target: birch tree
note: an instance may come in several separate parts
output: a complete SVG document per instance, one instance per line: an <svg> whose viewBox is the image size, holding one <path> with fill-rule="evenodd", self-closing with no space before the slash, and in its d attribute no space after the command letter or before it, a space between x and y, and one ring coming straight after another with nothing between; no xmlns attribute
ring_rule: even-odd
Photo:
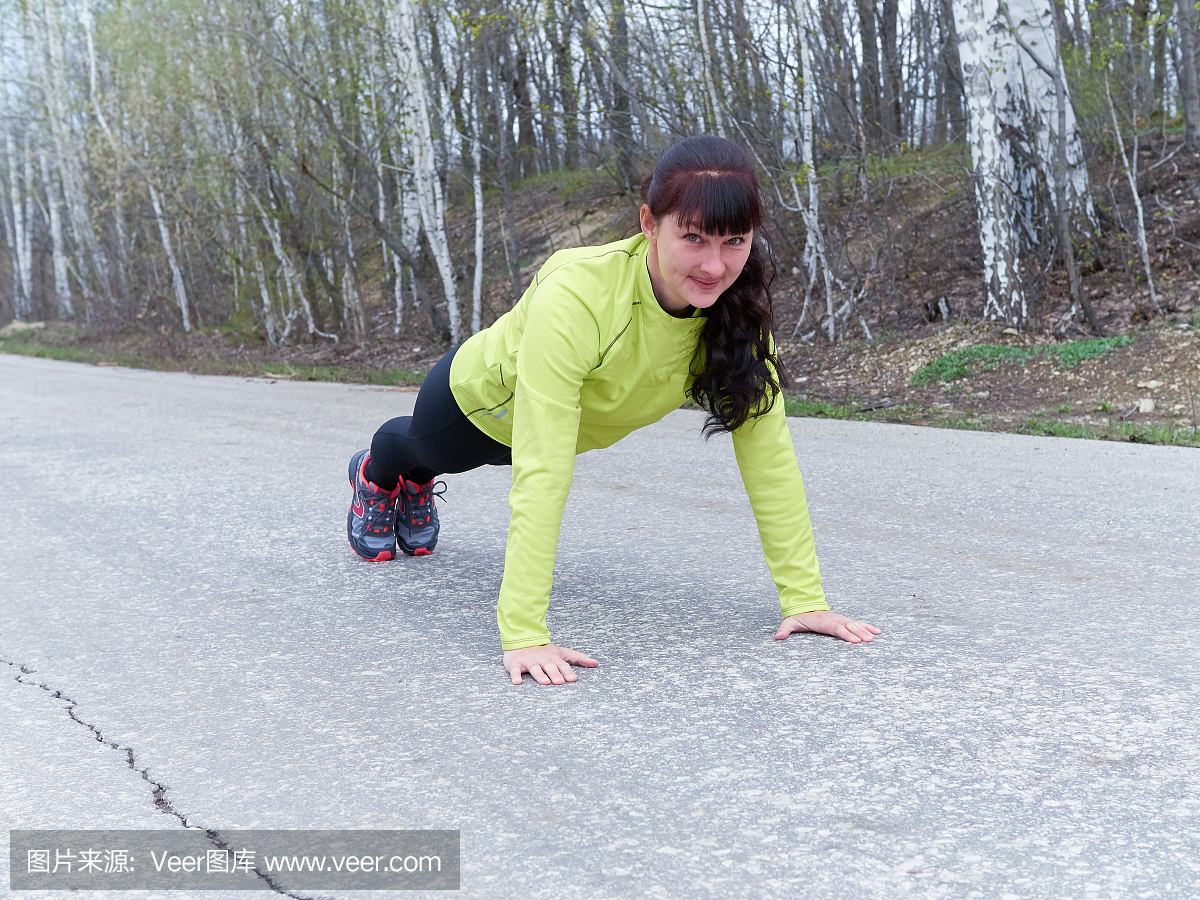
<svg viewBox="0 0 1200 900"><path fill-rule="evenodd" d="M475 210L474 248L475 258L472 292L471 329L472 335L481 329L482 285L484 265L484 199L482 185L482 148L480 134L480 109L477 97L475 106L474 125L471 142L472 182Z"/></svg>
<svg viewBox="0 0 1200 900"><path fill-rule="evenodd" d="M57 3L52 0L42 0L40 18L35 12L29 16L37 47L38 73L45 97L46 115L56 169L60 180L72 233L79 252L76 257L77 264L83 266L86 252L87 267L95 276L111 307L114 303L106 256L96 237L83 188L83 164L79 156L83 143L74 131L66 95L65 66L62 42L62 24ZM86 296L92 292L83 272L79 271L80 288Z"/></svg>
<svg viewBox="0 0 1200 900"><path fill-rule="evenodd" d="M1179 0L1176 4L1178 28L1178 39L1180 55L1179 73L1181 104L1185 122L1185 133L1188 146L1193 151L1200 150L1200 79L1198 75L1196 62L1197 46L1197 13L1195 5L1187 0Z"/></svg>
<svg viewBox="0 0 1200 900"><path fill-rule="evenodd" d="M1019 50L1011 55L1008 107L1011 128L1022 122L1034 136L1033 151L1041 164L1040 174L1048 181L1052 194L1060 197L1072 221L1072 234L1088 233L1096 227L1097 220L1091 196L1087 167L1064 67L1052 0L1002 0L999 11Z"/></svg>
<svg viewBox="0 0 1200 900"><path fill-rule="evenodd" d="M1144 212L1137 184L1137 171L1138 141L1135 121L1133 156L1126 153L1124 140L1121 133L1121 126L1114 103L1107 73L1105 73L1105 92L1113 126L1114 138L1118 147L1123 170L1127 178L1135 206L1136 240L1148 286L1151 305L1157 313L1161 314L1162 310L1158 300L1153 275L1150 264L1144 217Z"/></svg>
<svg viewBox="0 0 1200 900"><path fill-rule="evenodd" d="M859 309L900 315L915 285L902 270L912 212L897 205L900 166L943 186L966 106L985 287L964 312L1019 323L1056 310L1029 308L1042 291L1041 262L1061 249L1074 303L1087 312L1081 277L1070 253L1096 230L1083 149L1104 127L1099 59L1110 57L1113 91L1138 90L1138 108L1120 117L1183 109L1192 143L1198 141L1193 6L1181 3L1064 5L1053 0L761 0L698 0L681 4L572 0L547 6L533 0L390 0L382 6L363 0L0 0L1 194L14 315L53 317L79 313L88 322L155 328L248 315L269 342L376 337L384 320L397 342L429 322L458 340L519 298L526 257L540 253L543 235L531 223L523 178L585 167L626 194L642 164L677 137L708 129L742 143L759 164L779 261L806 271L802 312L826 339L839 340ZM1172 77L1166 16L1178 22L1178 82ZM1077 129L1072 91L1087 99ZM884 157L918 152L902 164Z"/></svg>
<svg viewBox="0 0 1200 900"><path fill-rule="evenodd" d="M1016 182L1016 167L1009 143L1001 135L1014 56L1015 44L1005 23L1000 21L998 0L955 0L954 13L970 127L969 135L984 272L985 316L1023 324L1029 311L1021 283L1019 238L1015 226L1017 206L1013 188Z"/></svg>
<svg viewBox="0 0 1200 900"><path fill-rule="evenodd" d="M71 298L68 270L67 252L62 224L60 193L59 186L50 165L45 148L39 143L37 154L46 200L46 206L52 242L52 260L57 313L59 318L65 320L75 318L75 311Z"/></svg>
<svg viewBox="0 0 1200 900"><path fill-rule="evenodd" d="M695 5L697 27L700 39L701 55L700 61L702 76L707 92L712 111L714 124L720 137L725 138L726 134L721 108L721 103L716 88L716 84L711 70L712 64L709 35L705 12L705 0L696 0Z"/></svg>
<svg viewBox="0 0 1200 900"><path fill-rule="evenodd" d="M985 313L1018 325L1028 321L1028 305L1020 280L1021 247L1036 243L1041 211L1039 186L1043 178L1055 199L1058 232L1073 297L1090 310L1081 292L1072 243L1081 223L1084 234L1096 225L1086 166L1065 79L1051 7L1045 0L956 0L954 5L961 61L970 117L970 135L987 295Z"/></svg>
<svg viewBox="0 0 1200 900"><path fill-rule="evenodd" d="M802 202L794 180L795 200L803 218L806 234L804 260L808 274L804 305L793 334L799 329L807 309L813 285L820 279L825 288L828 337L832 341L836 339L836 320L833 290L833 277L826 253L824 238L820 223L820 195L816 177L813 141L815 94L815 83L810 62L809 13L805 0L797 0L796 11L801 87L798 122L802 169L808 190L807 203Z"/></svg>
<svg viewBox="0 0 1200 900"><path fill-rule="evenodd" d="M124 155L122 144L108 122L100 95L98 69L98 61L93 31L90 0L81 0L81 17L85 30L88 67L88 94L95 117L112 150L115 165L112 184L113 196L113 215L116 232L118 256L117 275L123 298L127 298L130 291L128 272L128 229L126 224L124 204L124 188L122 167ZM111 286L109 290L111 300Z"/></svg>
<svg viewBox="0 0 1200 900"><path fill-rule="evenodd" d="M1013 0L1018 15L1025 13L1029 18L1016 18L1011 8L1001 8L1013 37L1023 54L1019 59L1023 64L1027 59L1033 67L1022 66L1023 88L1036 112L1032 115L1037 127L1036 154L1042 165L1036 166L1036 174L1048 180L1053 197L1053 212L1058 243L1068 273L1069 289L1073 304L1071 316L1082 307L1094 331L1102 331L1090 302L1083 292L1074 247L1076 229L1071 221L1082 219L1088 231L1095 225L1095 215L1090 196L1086 165L1069 95L1056 22L1050 9L1034 9L1031 0ZM1044 89L1039 97L1038 74L1051 81L1053 93L1053 119L1046 107L1049 100ZM1024 201L1029 217L1036 215L1037 185L1029 185Z"/></svg>
<svg viewBox="0 0 1200 900"><path fill-rule="evenodd" d="M441 185L436 166L424 77L416 34L412 0L394 0L389 17L393 40L397 49L400 83L408 98L406 122L409 130L417 201L430 249L438 268L447 305L451 344L458 344L462 338L458 299L445 222L445 210Z"/></svg>
<svg viewBox="0 0 1200 900"><path fill-rule="evenodd" d="M155 186L153 177L149 177L146 182L159 232L160 239L167 259L171 275L172 287L181 316L182 324L185 332L193 330L192 319L184 278L178 263L169 229L167 225L159 192Z"/></svg>
<svg viewBox="0 0 1200 900"><path fill-rule="evenodd" d="M30 219L27 215L27 205L23 196L31 187L26 167L22 184L23 166L18 164L17 142L14 133L15 117L11 108L8 64L3 23L0 19L0 115L4 123L5 159L7 167L9 195L9 245L13 275L13 310L15 319L24 319L33 315L32 258L30 240Z"/></svg>

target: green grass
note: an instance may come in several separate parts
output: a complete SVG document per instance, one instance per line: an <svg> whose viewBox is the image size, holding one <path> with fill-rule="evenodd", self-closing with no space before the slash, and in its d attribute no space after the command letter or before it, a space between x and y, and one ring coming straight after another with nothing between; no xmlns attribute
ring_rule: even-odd
<svg viewBox="0 0 1200 900"><path fill-rule="evenodd" d="M958 430L987 431L989 427L988 423L979 417L969 416L961 416L957 417L950 417L938 420L932 423L935 427L939 427Z"/></svg>
<svg viewBox="0 0 1200 900"><path fill-rule="evenodd" d="M282 362L256 363L229 361L211 366L201 359L184 362L119 351L103 347L66 347L22 340L0 335L0 351L72 362L96 364L104 363L147 369L187 369L191 371L251 377L274 377L298 381L361 383L389 386L404 384L419 385L424 379L426 372L393 368L380 369L293 365ZM879 398L848 399L841 403L800 397L784 397L786 415L861 421L908 421L961 430L987 430L994 427L986 417L972 415L939 417L941 410L909 402L881 409L863 410ZM942 380L941 375L953 372L952 378L971 374L976 366L990 367L1015 358L1023 361L1038 356L1054 356L1063 368L1132 342L1123 337L1085 341L1037 348L977 347L949 353L917 373L930 372L922 381ZM1124 439L1134 442L1193 447L1200 447L1200 429L1110 421L1103 426L1047 420L1047 411L1032 412L1025 425L1012 428L1006 426L996 429L1032 435L1093 439ZM1110 402L1100 404L1099 411L1112 411ZM1057 412L1069 412L1074 408L1063 405Z"/></svg>
<svg viewBox="0 0 1200 900"><path fill-rule="evenodd" d="M868 398L839 403L809 399L805 397L785 397L785 415L797 417L824 418L863 421L906 421L923 416L927 411L918 404L907 403L871 409L879 398Z"/></svg>
<svg viewBox="0 0 1200 900"><path fill-rule="evenodd" d="M1169 424L1157 425L1145 425L1126 422L1114 423L1110 420L1107 425L1097 426L1085 423L1041 422L1031 417L1026 424L1015 429L1016 433L1040 436L1091 439L1126 439L1132 442L1162 445L1200 447L1200 428L1177 428Z"/></svg>
<svg viewBox="0 0 1200 900"><path fill-rule="evenodd" d="M1133 442L1180 446L1200 447L1200 428L1191 428L1177 429L1169 425L1132 425L1126 422L1122 427L1122 433L1128 435Z"/></svg>
<svg viewBox="0 0 1200 900"><path fill-rule="evenodd" d="M1177 446L1200 447L1200 428L1180 428L1170 424L1148 425L1112 421L1098 425L1086 423L1056 421L1046 417L1057 412L1072 412L1074 407L1060 408L1056 411L1037 411L1030 414L1025 424L1014 426L996 421L985 415L944 414L941 409L906 403L884 409L859 411L869 400L840 403L788 396L785 401L787 415L792 416L864 421L899 421L957 430L1010 432L1029 435L1098 440L1126 440L1130 442Z"/></svg>
<svg viewBox="0 0 1200 900"><path fill-rule="evenodd" d="M295 366L284 364L268 364L260 366L261 372L255 373L264 376L276 375L296 381L365 383L390 386L400 384L420 385L423 381L427 373L413 370L389 368L383 369L351 369L334 366Z"/></svg>
<svg viewBox="0 0 1200 900"><path fill-rule="evenodd" d="M962 142L954 142L943 147L921 151L907 149L903 152L885 156L871 154L868 158L866 169L869 178L878 179L901 177L948 168L949 166L970 167L970 156L966 144Z"/></svg>
<svg viewBox="0 0 1200 900"><path fill-rule="evenodd" d="M0 337L0 352L66 361L95 364L105 362L132 367L147 368L147 362L130 354L115 354L89 348L61 347L31 343Z"/></svg>
<svg viewBox="0 0 1200 900"><path fill-rule="evenodd" d="M895 406L873 411L874 414L886 421L907 421L921 416L925 413L925 409L916 403L902 403Z"/></svg>
<svg viewBox="0 0 1200 900"><path fill-rule="evenodd" d="M1061 368L1071 368L1085 360L1102 356L1115 349L1135 343L1133 337L1121 335L1107 338L1099 338L1045 346L1037 349L1045 357L1057 356Z"/></svg>
<svg viewBox="0 0 1200 900"><path fill-rule="evenodd" d="M800 398L790 398L785 398L785 408L787 416L845 419L851 417L857 408L857 404L837 404L824 401L817 401Z"/></svg>
<svg viewBox="0 0 1200 900"><path fill-rule="evenodd" d="M965 142L956 141L940 147L923 150L907 148L902 152L887 155L869 154L866 160L866 173L869 179L882 179L907 176L918 173L935 172L956 166L960 169L971 165L969 150ZM817 177L827 181L837 174L839 167L849 175L857 170L858 160L842 159L835 162L826 162L817 167Z"/></svg>
<svg viewBox="0 0 1200 900"><path fill-rule="evenodd" d="M1053 359L1060 368L1072 368L1084 360L1101 356L1117 348L1133 343L1133 338L1126 336L1116 336L1027 348L1002 345L981 345L958 349L942 355L938 359L915 372L910 380L910 386L918 386L932 382L946 383L984 371L995 369L1005 363L1024 364L1034 359Z"/></svg>
<svg viewBox="0 0 1200 900"><path fill-rule="evenodd" d="M980 345L960 349L944 354L933 362L924 366L914 373L909 383L914 387L934 381L946 383L974 374L976 368L987 370L996 368L1005 361L1023 362L1029 358L1030 352L1022 348L994 345Z"/></svg>
<svg viewBox="0 0 1200 900"><path fill-rule="evenodd" d="M603 170L597 170L585 166L575 170L564 170L532 175L516 183L510 185L513 191L524 191L550 188L556 191L560 202L568 203L579 195L600 192L604 194L611 193L614 186L611 179L607 178ZM499 186L485 188L485 197L490 199L499 196L502 192Z"/></svg>
<svg viewBox="0 0 1200 900"><path fill-rule="evenodd" d="M1108 430L1099 430L1094 426L1084 423L1040 422L1031 417L1025 426L1015 429L1017 433L1041 436L1047 436L1090 439L1100 439Z"/></svg>
<svg viewBox="0 0 1200 900"><path fill-rule="evenodd" d="M297 366L279 362L248 364L244 362L232 361L214 367L201 360L179 363L163 358L120 352L105 348L63 347L22 341L0 336L0 352L95 365L102 363L144 369L169 370L186 369L193 372L258 377L278 377L289 380L322 382L361 383L391 386L402 384L417 385L423 382L426 372L394 368L373 369L369 368L357 369L334 366Z"/></svg>

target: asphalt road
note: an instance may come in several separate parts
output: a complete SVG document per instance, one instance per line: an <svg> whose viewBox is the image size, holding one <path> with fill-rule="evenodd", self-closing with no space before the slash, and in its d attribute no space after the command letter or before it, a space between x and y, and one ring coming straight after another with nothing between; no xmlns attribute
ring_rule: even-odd
<svg viewBox="0 0 1200 900"><path fill-rule="evenodd" d="M602 661L568 687L510 686L502 669L494 613L506 535L508 468L450 476L441 542L433 557L366 565L345 543L346 462L384 419L410 411L415 394L367 387L151 373L0 356L0 829L202 828L218 836L233 829L460 829L463 896L474 898L1175 898L1200 896L1200 643L1194 611L1200 596L1200 451L1188 449L801 419L791 420L832 607L885 630L870 646L809 635L773 642L780 614L728 439L700 440L700 414L682 410L610 449L581 456L563 528L550 622L556 640ZM372 895L293 889L295 897Z"/></svg>

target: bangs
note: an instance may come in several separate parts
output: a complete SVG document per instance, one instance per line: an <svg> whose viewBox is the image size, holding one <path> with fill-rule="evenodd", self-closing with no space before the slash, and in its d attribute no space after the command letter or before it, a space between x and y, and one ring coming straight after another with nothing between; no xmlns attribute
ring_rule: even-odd
<svg viewBox="0 0 1200 900"><path fill-rule="evenodd" d="M682 227L694 229L705 234L722 236L745 234L761 225L762 211L756 180L746 173L736 171L693 170L678 173L666 192L674 202L668 202L669 214L677 216Z"/></svg>

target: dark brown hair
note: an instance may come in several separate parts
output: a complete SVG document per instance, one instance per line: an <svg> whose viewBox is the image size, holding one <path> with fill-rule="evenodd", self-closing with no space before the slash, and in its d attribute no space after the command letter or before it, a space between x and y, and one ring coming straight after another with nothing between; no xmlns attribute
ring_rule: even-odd
<svg viewBox="0 0 1200 900"><path fill-rule="evenodd" d="M724 431L731 432L750 419L770 411L788 377L772 346L771 336L773 320L770 290L776 267L760 235L764 214L754 165L746 153L731 141L706 134L683 139L666 150L642 186L642 196L656 222L668 215L677 216L681 224L711 235L742 234L755 229L751 250L740 275L706 313L706 321L692 366L693 382L688 394L709 414L704 426L705 437Z"/></svg>

